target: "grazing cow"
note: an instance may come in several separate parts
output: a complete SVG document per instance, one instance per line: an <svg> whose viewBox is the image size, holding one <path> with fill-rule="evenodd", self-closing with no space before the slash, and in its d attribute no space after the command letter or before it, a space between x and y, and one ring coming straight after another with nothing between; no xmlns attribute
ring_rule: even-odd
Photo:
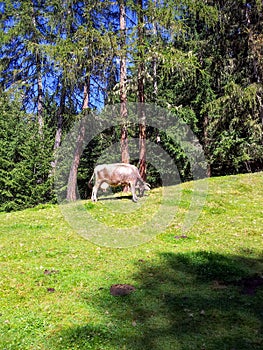
<svg viewBox="0 0 263 350"><path fill-rule="evenodd" d="M91 182L95 176L95 183L92 190L92 201L97 201L97 192L100 187L104 190L109 186L115 187L121 185L125 185L130 187L132 195L132 200L137 203L136 189L139 189L139 195L142 196L146 190L150 190L150 185L143 181L139 173L138 169L134 165L123 163L117 163L113 164L107 164L97 165L94 170L93 174L89 182L89 186L91 187Z"/></svg>

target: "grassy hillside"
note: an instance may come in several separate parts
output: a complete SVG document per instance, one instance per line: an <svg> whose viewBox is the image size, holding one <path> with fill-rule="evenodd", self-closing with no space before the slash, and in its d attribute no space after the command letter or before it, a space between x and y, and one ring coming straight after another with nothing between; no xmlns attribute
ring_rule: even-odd
<svg viewBox="0 0 263 350"><path fill-rule="evenodd" d="M263 173L209 179L209 188L205 204L198 220L188 232L181 233L181 225L189 208L193 183L187 183L182 186L181 198L173 203L171 199L166 203L168 212L174 206L178 207L176 216L166 229L147 243L122 249L103 247L95 245L77 234L65 220L59 206L44 206L20 212L0 214L0 255L1 267L0 290L0 349L17 350L67 350L83 349L106 350L127 349L138 350L157 349L188 350L192 349L215 350L221 349L258 350L263 348L263 311L262 307L263 299L263 241ZM109 199L93 204L89 201L84 203L85 208L109 225L118 225L118 215L108 215L111 204L116 206L119 201ZM119 283L129 283L137 290L128 296L118 297L110 295L110 286ZM133 232L144 215L143 211L137 215L125 214L124 226L128 224ZM153 190L145 200L149 211L159 200L159 190ZM126 200L128 206L137 205Z"/></svg>

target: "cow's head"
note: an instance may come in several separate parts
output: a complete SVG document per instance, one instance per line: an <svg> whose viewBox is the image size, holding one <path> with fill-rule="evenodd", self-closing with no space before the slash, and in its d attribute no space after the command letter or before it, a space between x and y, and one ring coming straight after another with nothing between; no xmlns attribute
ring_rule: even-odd
<svg viewBox="0 0 263 350"><path fill-rule="evenodd" d="M147 182L143 182L139 180L138 180L135 188L138 189L139 193L140 198L141 197L143 196L145 191L149 191L151 189L150 186L151 188L150 184L146 183Z"/></svg>

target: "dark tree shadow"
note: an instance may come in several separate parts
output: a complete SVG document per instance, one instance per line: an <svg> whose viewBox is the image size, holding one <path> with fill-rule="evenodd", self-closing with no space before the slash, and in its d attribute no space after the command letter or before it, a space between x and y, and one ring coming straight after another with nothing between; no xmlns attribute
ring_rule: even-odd
<svg viewBox="0 0 263 350"><path fill-rule="evenodd" d="M135 282L136 291L128 296L122 297L114 297L109 294L109 288L101 289L97 305L95 300L94 305L100 315L107 314L104 326L99 329L94 328L89 325L64 330L73 349L96 349L107 349L160 350L172 349L185 350L195 349L206 350L259 350L263 348L262 322L263 318L263 289L261 284L263 267L263 257L258 259L250 259L239 256L227 256L202 251L198 252L176 254L172 253L161 254L157 260L144 259L134 262L138 270L132 278ZM246 285L247 281L252 281L254 277L257 282L248 292ZM93 340L101 334L101 347ZM87 346L91 343L93 347Z"/></svg>
<svg viewBox="0 0 263 350"><path fill-rule="evenodd" d="M155 265L150 262L143 264L137 277L141 287L145 294L146 301L134 305L139 320L146 327L141 339L137 339L137 346L132 349L211 349L215 350L220 349L239 350L244 349L261 349L263 344L262 329L262 312L263 292L259 285L253 296L246 291L243 281L250 278L251 267L262 269L262 260L244 259L240 257L231 257L213 253L202 252L183 254L162 254L162 263Z"/></svg>

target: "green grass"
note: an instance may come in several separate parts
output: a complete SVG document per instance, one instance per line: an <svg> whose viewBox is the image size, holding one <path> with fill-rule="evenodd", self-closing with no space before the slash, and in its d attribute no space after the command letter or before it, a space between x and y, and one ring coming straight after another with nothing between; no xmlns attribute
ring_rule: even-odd
<svg viewBox="0 0 263 350"><path fill-rule="evenodd" d="M183 184L181 188L181 198L170 199L164 203L168 211L177 206L175 218L166 229L148 242L137 246L119 249L98 246L86 240L76 233L64 219L59 206L47 205L19 212L0 214L0 261L1 265L0 286L0 349L13 350L73 350L77 349L112 350L121 349L148 350L191 350L259 350L263 348L263 285L247 293L243 281L250 276L263 276L263 214L262 210L263 196L263 173L209 179L209 188L205 205L198 219L188 232L181 232L182 223L188 211L194 189L194 183ZM160 190L152 190L149 196L142 199L138 205L127 199L108 199L94 204L89 201L83 202L84 207L95 219L113 227L129 226L132 233L143 220L150 220L160 204ZM136 292L124 297L114 297L109 293L110 286L116 283L128 283L136 286ZM120 202L128 207L125 214L118 212Z"/></svg>

